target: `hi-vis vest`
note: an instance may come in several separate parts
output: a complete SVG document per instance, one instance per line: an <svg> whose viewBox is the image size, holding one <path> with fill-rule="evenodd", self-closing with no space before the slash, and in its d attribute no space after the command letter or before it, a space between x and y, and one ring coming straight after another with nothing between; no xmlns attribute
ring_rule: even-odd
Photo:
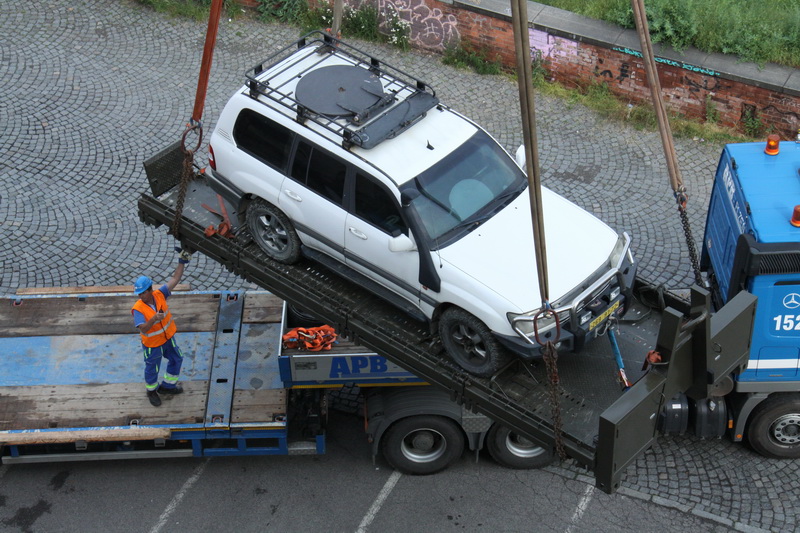
<svg viewBox="0 0 800 533"><path fill-rule="evenodd" d="M163 293L159 290L154 290L152 293L156 304L156 308L166 313L165 318L161 322L156 321L149 331L141 336L142 343L145 347L154 348L162 345L176 333L177 329L170 312ZM133 306L131 312L135 310L143 314L146 321L151 319L157 312L140 299Z"/></svg>

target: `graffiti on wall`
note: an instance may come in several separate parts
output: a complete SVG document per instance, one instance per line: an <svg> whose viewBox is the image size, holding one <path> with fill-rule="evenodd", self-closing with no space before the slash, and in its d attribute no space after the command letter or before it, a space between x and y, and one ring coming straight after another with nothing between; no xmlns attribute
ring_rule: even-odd
<svg viewBox="0 0 800 533"><path fill-rule="evenodd" d="M684 75L682 81L690 92L697 93L713 93L721 90L730 89L730 85L722 82L724 81L719 78L711 78L704 76Z"/></svg>
<svg viewBox="0 0 800 533"><path fill-rule="evenodd" d="M713 70L698 66L683 62L656 56L654 61L676 67L685 69L694 72L711 76L719 76L719 73ZM642 54L641 52L627 48L616 47L612 47L612 50L637 57L641 58Z"/></svg>
<svg viewBox="0 0 800 533"><path fill-rule="evenodd" d="M626 62L622 62L617 73L608 68L602 68L604 65L604 61L602 58L598 58L597 62L593 71L594 77L601 77L608 80L615 80L620 82L628 78L633 78L630 67L630 64Z"/></svg>
<svg viewBox="0 0 800 533"><path fill-rule="evenodd" d="M537 54L541 54L541 59L552 59L566 57L573 57L578 55L578 43L568 39L554 36L544 31L529 28L529 39L532 56L535 60Z"/></svg>
<svg viewBox="0 0 800 533"><path fill-rule="evenodd" d="M460 36L458 29L458 21L455 15L443 12L440 8L431 8L426 5L425 0L378 0L379 12L383 14L384 21L393 16L410 23L410 31L409 40L411 44L426 48L443 49L450 44L459 42Z"/></svg>

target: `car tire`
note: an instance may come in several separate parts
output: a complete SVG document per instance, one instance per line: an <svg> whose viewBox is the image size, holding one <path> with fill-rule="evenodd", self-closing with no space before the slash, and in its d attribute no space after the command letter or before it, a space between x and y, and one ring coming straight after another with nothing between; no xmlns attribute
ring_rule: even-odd
<svg viewBox="0 0 800 533"><path fill-rule="evenodd" d="M469 373L481 377L489 377L493 375L504 366L508 359L508 354L489 329L481 320L460 308L450 307L443 312L439 320L439 333L446 352L456 363Z"/></svg>
<svg viewBox="0 0 800 533"><path fill-rule="evenodd" d="M800 395L774 395L765 400L757 406L750 418L746 433L748 442L753 449L762 455L774 458L800 458Z"/></svg>
<svg viewBox="0 0 800 533"><path fill-rule="evenodd" d="M251 235L260 249L273 259L281 263L288 264L296 262L300 256L300 250L301 242L292 224L286 215L276 207L262 199L256 198L249 203L246 213L246 222Z"/></svg>
<svg viewBox="0 0 800 533"><path fill-rule="evenodd" d="M448 467L463 454L465 443L464 435L455 422L446 417L430 415L418 415L401 419L391 425L381 439L383 456L391 466L402 473L414 475L426 475L436 473Z"/></svg>
<svg viewBox="0 0 800 533"><path fill-rule="evenodd" d="M505 467L515 469L535 469L545 467L553 463L555 457L552 449L541 447L526 438L499 424L494 424L487 435L487 447L490 454L497 463Z"/></svg>

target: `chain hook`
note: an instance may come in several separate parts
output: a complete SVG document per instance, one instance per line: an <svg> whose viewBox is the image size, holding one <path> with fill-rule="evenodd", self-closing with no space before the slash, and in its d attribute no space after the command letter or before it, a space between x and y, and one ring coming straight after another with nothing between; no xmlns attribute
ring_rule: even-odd
<svg viewBox="0 0 800 533"><path fill-rule="evenodd" d="M202 123L193 119L190 119L189 123L186 124L186 128L181 138L181 147L184 154L193 154L198 151L202 143L203 133ZM194 131L197 130L198 134L197 142L194 148L190 150L186 148L186 141L189 133Z"/></svg>
<svg viewBox="0 0 800 533"><path fill-rule="evenodd" d="M537 344L544 346L546 342L551 342L555 343L560 340L561 330L560 320L558 315L552 308L549 302L545 302L542 309L533 316L534 338ZM555 319L556 331L555 338L548 341L542 341L539 334L539 320L548 318L552 315Z"/></svg>

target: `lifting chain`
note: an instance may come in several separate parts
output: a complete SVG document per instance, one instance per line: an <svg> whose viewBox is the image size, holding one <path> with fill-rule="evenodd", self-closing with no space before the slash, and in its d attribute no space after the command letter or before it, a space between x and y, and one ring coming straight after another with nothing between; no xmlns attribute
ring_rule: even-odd
<svg viewBox="0 0 800 533"><path fill-rule="evenodd" d="M562 425L560 399L560 380L557 367L558 354L555 345L552 341L547 341L542 349L543 358L549 378L549 385L548 390L551 406L554 437L554 441L556 452L562 461L567 458L563 443L562 432Z"/></svg>
<svg viewBox="0 0 800 533"><path fill-rule="evenodd" d="M203 133L202 125L198 123L189 123L183 135L181 141L181 147L184 154L178 196L176 203L176 211L172 226L170 233L177 239L179 239L180 225L188 185L192 178L194 173L194 154L201 145ZM188 134L197 129L198 137L197 143L193 149L186 148L186 139Z"/></svg>
<svg viewBox="0 0 800 533"><path fill-rule="evenodd" d="M705 286L701 274L694 240L692 236L686 211L686 206L688 198L680 171L674 145L674 141L665 104L662 95L661 85L658 76L656 61L654 56L645 7L644 0L631 0L631 5L642 51L643 65L645 69L646 77L651 93L651 98L657 118L659 130L670 180L670 184L677 202L696 283L701 287Z"/></svg>
<svg viewBox="0 0 800 533"><path fill-rule="evenodd" d="M693 237L687 212L686 207L688 200L688 196L683 185L675 193L675 197L678 204L678 209L684 233L696 284L701 287L705 286L701 273L695 241Z"/></svg>
<svg viewBox="0 0 800 533"><path fill-rule="evenodd" d="M181 146L184 156L178 198L176 204L176 213L171 230L172 235L179 240L180 221L188 185L194 175L193 164L193 156L200 148L203 136L203 131L201 122L214 50L218 29L223 0L212 0L209 14L209 18L195 98L194 106L190 121L187 125L181 140ZM187 135L196 130L198 135L197 143L193 149L187 149L186 144Z"/></svg>

